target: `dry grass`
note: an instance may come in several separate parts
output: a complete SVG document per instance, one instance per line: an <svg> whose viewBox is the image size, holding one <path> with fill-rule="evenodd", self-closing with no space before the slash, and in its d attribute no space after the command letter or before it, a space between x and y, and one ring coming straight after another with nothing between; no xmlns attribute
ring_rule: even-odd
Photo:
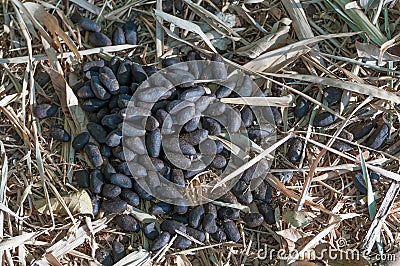
<svg viewBox="0 0 400 266"><path fill-rule="evenodd" d="M43 13L36 15L45 20L34 28L32 10L23 5L24 1L2 1L0 11L1 31L0 70L0 245L2 265L27 265L35 261L39 265L88 265L93 263L94 250L99 246L108 246L115 238L128 236L130 256L125 259L141 265L150 263L170 265L256 265L277 264L281 261L275 256L264 261L257 257L257 251L266 247L277 250L298 251L296 256L281 263L298 261L296 265L319 265L323 262L329 265L340 265L327 257L317 260L302 258L306 251L317 251L326 246L336 247L338 239L346 239L348 249L368 250L364 260L341 262L353 265L365 265L378 262L377 255L398 253L400 238L399 163L400 81L398 68L399 46L400 1L391 1L378 9L344 10L347 0L306 1L298 8L299 1L244 1L245 5L221 1L198 1L199 5L187 0L181 13L172 12L175 17L153 10L161 8L161 1L132 0L128 1L49 1L41 3L53 19L57 18L59 27L47 23ZM52 124L62 125L74 135L85 119L78 109L68 108L67 102L75 99L65 80L73 84L80 69L79 55L84 62L97 58L109 58L113 55L132 56L138 61L147 64L159 64L161 58L170 55L175 47L183 49L192 47L208 55L219 49L227 62L251 74L262 88L271 88L274 104L282 107L284 125L277 138L282 139L298 136L308 142L299 165L293 165L286 158L287 145L280 145L275 152L275 159L271 172L294 171L294 179L286 186L270 174L267 181L276 189L272 203L276 210L277 224L273 226L264 223L260 230L250 230L240 225L243 242L216 244L212 242L200 243L190 250L176 251L168 246L158 254L149 254L145 249L150 245L142 234L127 234L118 232L110 216L93 218L70 206L65 195L80 192L70 183L73 170L86 167L86 160L79 154L75 154L69 144L61 144L52 140L47 132ZM329 147L346 126L358 119L357 110L370 110L370 115L382 118L391 125L391 135L388 144L379 152L355 143L352 153L341 153ZM91 47L70 20L71 15L77 8L103 25L106 32L132 17L141 26L137 46L113 46L100 49ZM382 179L365 198L360 198L353 184L352 173L365 167L382 174ZM319 109L324 109L337 115L341 119L334 125L334 135L323 134L312 126L312 122ZM321 101L321 92L325 85L332 85L350 90L343 97L339 110L332 110ZM31 115L32 106L41 102L54 103L63 107L57 117L40 121ZM309 98L314 109L306 118L296 121L288 100L299 95ZM41 88L34 79L43 68L52 72L53 81ZM224 17L215 15L208 10L212 8L235 16L231 26L222 23ZM47 207L46 214L41 214L34 205L40 198ZM375 65L358 57L366 54L384 63ZM216 34L202 33L204 22ZM171 28L169 22L177 21L177 16L181 19L178 27ZM290 218L293 213L303 215L295 221ZM303 228L295 227L293 223L305 221ZM356 42L372 44L357 47ZM142 203L141 209L145 210L150 206ZM262 157L270 152L259 151ZM385 1L360 1L364 3ZM219 42L214 36L223 37Z"/></svg>

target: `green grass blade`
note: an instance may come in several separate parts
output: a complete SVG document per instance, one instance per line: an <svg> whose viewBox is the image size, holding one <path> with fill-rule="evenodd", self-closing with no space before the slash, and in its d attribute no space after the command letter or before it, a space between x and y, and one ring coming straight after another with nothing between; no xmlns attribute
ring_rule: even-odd
<svg viewBox="0 0 400 266"><path fill-rule="evenodd" d="M374 195L372 188L372 186L367 168L365 164L365 162L361 149L359 148L360 157L361 161L361 166L367 189L367 199L368 207L370 218L370 220L373 220L376 214L377 205L375 200Z"/></svg>

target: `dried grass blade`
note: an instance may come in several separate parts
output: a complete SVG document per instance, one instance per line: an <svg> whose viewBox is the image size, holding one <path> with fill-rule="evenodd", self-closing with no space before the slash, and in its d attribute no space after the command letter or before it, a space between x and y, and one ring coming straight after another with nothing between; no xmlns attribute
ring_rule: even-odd
<svg viewBox="0 0 400 266"><path fill-rule="evenodd" d="M292 95L286 95L288 96L274 97L251 97L229 98L223 98L222 97L221 102L231 104L238 104L254 106L267 106L288 107L294 107L295 105L294 100L294 96Z"/></svg>
<svg viewBox="0 0 400 266"><path fill-rule="evenodd" d="M375 86L370 85L366 84L360 84L352 82L331 78L314 76L310 75L303 75L295 74L287 75L283 74L265 73L265 74L276 77L289 77L295 79L324 85L337 87L354 92L386 100L392 101L396 103L400 103L400 96L388 91L386 91Z"/></svg>
<svg viewBox="0 0 400 266"><path fill-rule="evenodd" d="M199 35L203 40L209 47L213 52L217 53L216 49L214 47L209 39L204 33L199 26L189 21L185 20L182 19L158 10L155 10L155 15L175 25L180 28L193 32Z"/></svg>
<svg viewBox="0 0 400 266"><path fill-rule="evenodd" d="M307 47L308 45L312 45L321 41L332 38L337 38L348 37L353 36L359 34L358 32L354 33L350 33L328 34L323 36L319 36L304 40L291 44L287 45L283 47L266 53L246 63L243 67L256 72L261 72L269 69L269 68L273 69L272 66L278 62L292 58L296 55L300 55L308 52L311 48ZM273 70L269 72L274 72Z"/></svg>

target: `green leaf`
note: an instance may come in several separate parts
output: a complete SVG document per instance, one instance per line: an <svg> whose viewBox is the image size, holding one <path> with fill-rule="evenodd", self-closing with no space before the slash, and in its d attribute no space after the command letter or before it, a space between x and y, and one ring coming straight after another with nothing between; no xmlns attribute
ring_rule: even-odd
<svg viewBox="0 0 400 266"><path fill-rule="evenodd" d="M367 189L367 196L368 208L370 216L370 219L373 220L376 214L376 210L377 206L375 199L373 189L372 191L372 186L369 175L361 149L359 148L360 157L361 161L361 165L364 178Z"/></svg>

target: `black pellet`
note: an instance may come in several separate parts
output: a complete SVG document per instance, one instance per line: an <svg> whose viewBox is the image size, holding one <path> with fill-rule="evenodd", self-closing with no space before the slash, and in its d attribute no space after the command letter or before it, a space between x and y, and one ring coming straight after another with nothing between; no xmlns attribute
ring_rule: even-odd
<svg viewBox="0 0 400 266"><path fill-rule="evenodd" d="M209 131L207 132L211 135L217 135L221 134L222 129L220 123L212 118L203 118L202 126L204 130L205 129Z"/></svg>
<svg viewBox="0 0 400 266"><path fill-rule="evenodd" d="M156 227L156 223L154 222L147 224L143 226L142 230L144 234L147 238L151 240L155 240L159 235L159 233Z"/></svg>
<svg viewBox="0 0 400 266"><path fill-rule="evenodd" d="M112 44L111 40L104 34L100 32L90 32L89 35L89 42L93 45L97 47L107 46L111 46Z"/></svg>
<svg viewBox="0 0 400 266"><path fill-rule="evenodd" d="M119 84L117 79L111 68L105 66L100 69L100 71L99 78L101 82L108 90L111 94L115 95L119 93Z"/></svg>
<svg viewBox="0 0 400 266"><path fill-rule="evenodd" d="M128 204L133 206L135 207L139 205L140 201L138 194L129 189L122 189L121 196L120 194L121 199L125 200Z"/></svg>
<svg viewBox="0 0 400 266"><path fill-rule="evenodd" d="M334 123L337 118L335 115L328 112L322 112L315 116L314 122L314 126L319 127L323 127L328 126Z"/></svg>
<svg viewBox="0 0 400 266"><path fill-rule="evenodd" d="M119 186L111 184L105 184L103 187L102 191L102 195L107 198L114 198L118 197L121 193L121 188Z"/></svg>
<svg viewBox="0 0 400 266"><path fill-rule="evenodd" d="M224 231L226 234L227 238L233 241L233 242L237 242L240 240L241 236L239 231L237 227L233 221L228 220L228 221L223 222L223 225Z"/></svg>
<svg viewBox="0 0 400 266"><path fill-rule="evenodd" d="M218 210L218 217L222 220L226 220L228 219L233 220L238 219L240 215L240 211L237 209L232 208L228 207L223 207Z"/></svg>
<svg viewBox="0 0 400 266"><path fill-rule="evenodd" d="M79 134L73 139L72 146L75 150L79 150L83 148L89 142L90 136L88 132L83 132Z"/></svg>
<svg viewBox="0 0 400 266"><path fill-rule="evenodd" d="M112 244L112 253L114 261L115 262L117 262L126 256L126 252L123 244L117 241L114 241Z"/></svg>
<svg viewBox="0 0 400 266"><path fill-rule="evenodd" d="M323 97L324 101L325 101L329 104L335 104L339 102L340 102L342 96L343 90L339 88L333 87L328 87L324 89Z"/></svg>
<svg viewBox="0 0 400 266"><path fill-rule="evenodd" d="M93 32L100 32L101 30L101 26L94 21L88 18L81 16L78 20L79 26L83 28L82 29Z"/></svg>
<svg viewBox="0 0 400 266"><path fill-rule="evenodd" d="M224 156L220 155L216 155L213 160L211 164L215 169L222 169L227 165L227 161Z"/></svg>
<svg viewBox="0 0 400 266"><path fill-rule="evenodd" d="M226 241L227 237L224 231L220 228L213 234L211 234L211 237L216 241L221 243Z"/></svg>
<svg viewBox="0 0 400 266"><path fill-rule="evenodd" d="M293 139L290 145L287 153L287 157L292 163L296 163L300 158L303 150L303 143L302 139L298 138L294 138L296 139Z"/></svg>
<svg viewBox="0 0 400 266"><path fill-rule="evenodd" d="M42 87L46 85L50 80L50 78L49 74L45 71L39 71L35 77L35 81Z"/></svg>
<svg viewBox="0 0 400 266"><path fill-rule="evenodd" d="M87 62L83 64L83 71L85 72L90 71L94 71L98 72L100 68L105 66L105 61L101 59L100 60L96 60Z"/></svg>
<svg viewBox="0 0 400 266"><path fill-rule="evenodd" d="M132 182L131 178L127 176L120 173L115 173L117 174L112 174L110 177L110 181L111 183L121 187L122 188L132 188Z"/></svg>
<svg viewBox="0 0 400 266"><path fill-rule="evenodd" d="M149 213L153 215L163 215L171 211L172 209L172 208L171 204L163 202L159 202L152 205L149 210Z"/></svg>
<svg viewBox="0 0 400 266"><path fill-rule="evenodd" d="M192 132L182 134L182 136L181 138L190 144L194 146L195 145L197 145L206 139L207 139L208 135L208 131L203 129L199 129Z"/></svg>
<svg viewBox="0 0 400 266"><path fill-rule="evenodd" d="M121 213L125 211L127 207L127 203L125 201L121 200L113 199L109 199L111 200L103 200L102 205L101 203L101 208L104 212L109 213Z"/></svg>
<svg viewBox="0 0 400 266"><path fill-rule="evenodd" d="M202 227L204 231L209 233L211 234L215 233L218 229L215 218L216 217L212 214L208 213L209 214L205 214L202 221Z"/></svg>
<svg viewBox="0 0 400 266"><path fill-rule="evenodd" d="M99 169L94 169L90 174L90 189L93 193L97 194L101 193L104 183L104 177L102 173Z"/></svg>
<svg viewBox="0 0 400 266"><path fill-rule="evenodd" d="M265 222L271 225L276 223L275 218L274 211L269 204L261 204L257 206L261 214L263 215L264 219Z"/></svg>
<svg viewBox="0 0 400 266"><path fill-rule="evenodd" d="M112 41L114 45L121 45L126 43L125 35L123 29L120 27L116 27L113 32L112 37Z"/></svg>
<svg viewBox="0 0 400 266"><path fill-rule="evenodd" d="M186 232L186 228L185 225L177 221L173 220L165 220L161 223L160 228L164 231L166 231L172 235L174 235L176 234L176 230L184 233Z"/></svg>
<svg viewBox="0 0 400 266"><path fill-rule="evenodd" d="M171 237L171 235L167 232L162 232L161 234L154 239L151 249L151 251L156 251L166 246L168 243Z"/></svg>
<svg viewBox="0 0 400 266"><path fill-rule="evenodd" d="M363 121L357 122L353 124L350 126L348 131L352 133L354 138L354 140L358 140L362 138L368 134L375 126L376 128L376 122L373 120L369 120L367 121Z"/></svg>
<svg viewBox="0 0 400 266"><path fill-rule="evenodd" d="M100 77L93 77L91 80L91 88L93 92L96 97L97 98L101 100L107 100L111 98L111 94L107 92L107 91L102 85L100 82Z"/></svg>
<svg viewBox="0 0 400 266"><path fill-rule="evenodd" d="M113 114L105 115L101 120L101 124L109 130L113 130L117 128L118 126L122 121L122 120L119 115L120 114L114 113Z"/></svg>
<svg viewBox="0 0 400 266"><path fill-rule="evenodd" d="M172 245L172 247L179 249L183 249L181 250L187 249L191 246L192 242L192 241L187 238L180 235L178 235Z"/></svg>
<svg viewBox="0 0 400 266"><path fill-rule="evenodd" d="M156 157L157 157L160 155L161 147L161 133L159 129L157 129L151 132L146 135L146 145L149 156Z"/></svg>
<svg viewBox="0 0 400 266"><path fill-rule="evenodd" d="M146 200L150 200L154 197L152 195L147 192L136 182L134 182L133 186L135 191L139 196L141 199Z"/></svg>
<svg viewBox="0 0 400 266"><path fill-rule="evenodd" d="M67 142L70 140L70 136L63 128L56 126L54 126L50 128L49 132L51 137L58 141L63 142Z"/></svg>
<svg viewBox="0 0 400 266"><path fill-rule="evenodd" d="M100 152L99 148L96 144L89 142L85 147L85 153L86 153L88 157L90 162L92 163L95 168L100 167L103 163L103 159Z"/></svg>
<svg viewBox="0 0 400 266"><path fill-rule="evenodd" d="M96 248L95 257L96 259L101 265L106 266L110 266L114 265L113 259L111 253L111 251L107 249L101 248L97 249Z"/></svg>
<svg viewBox="0 0 400 266"><path fill-rule="evenodd" d="M137 64L132 64L131 67L131 71L133 78L134 81L140 84L141 83L147 79L147 74L144 70L142 66Z"/></svg>
<svg viewBox="0 0 400 266"><path fill-rule="evenodd" d="M151 116L149 116L146 121L146 125L145 126L146 130L151 131L152 131L158 128L160 124L159 123L155 117Z"/></svg>
<svg viewBox="0 0 400 266"><path fill-rule="evenodd" d="M305 98L301 96L300 95L296 101L296 106L294 110L294 116L298 118L304 117L307 113L309 108L310 102Z"/></svg>
<svg viewBox="0 0 400 266"><path fill-rule="evenodd" d="M108 101L102 100L95 98L90 98L92 99L88 99L82 103L82 109L87 112L93 112L97 111L108 103Z"/></svg>
<svg viewBox="0 0 400 266"><path fill-rule="evenodd" d="M119 145L120 145L122 137L122 132L118 130L114 130L107 135L105 143L110 147L115 147Z"/></svg>
<svg viewBox="0 0 400 266"><path fill-rule="evenodd" d="M389 129L390 131L389 125L388 125L385 123L380 126L371 134L367 140L365 145L372 149L378 149L384 145L387 141L389 138L389 133L390 135Z"/></svg>
<svg viewBox="0 0 400 266"><path fill-rule="evenodd" d="M77 91L77 96L82 99L87 99L96 97L95 96L95 95L90 86L86 86L86 85L82 87Z"/></svg>
<svg viewBox="0 0 400 266"><path fill-rule="evenodd" d="M262 214L258 213L247 213L244 217L243 219L246 224L246 226L250 228L254 228L260 226L264 220L264 218Z"/></svg>
<svg viewBox="0 0 400 266"><path fill-rule="evenodd" d="M58 109L58 106L50 104L39 104L34 107L32 112L34 116L40 119L41 119L53 116L57 113Z"/></svg>
<svg viewBox="0 0 400 266"><path fill-rule="evenodd" d="M79 170L74 172L74 179L76 182L78 186L78 187L82 188L86 188L90 186L89 172L86 170Z"/></svg>
<svg viewBox="0 0 400 266"><path fill-rule="evenodd" d="M107 135L107 132L101 125L91 122L90 121L87 125L87 129L92 137L98 142L102 144L103 143L105 143Z"/></svg>
<svg viewBox="0 0 400 266"><path fill-rule="evenodd" d="M199 205L200 206L196 206L190 210L188 218L189 218L189 225L193 227L194 228L198 228L200 225L205 211L204 210L203 206Z"/></svg>
<svg viewBox="0 0 400 266"><path fill-rule="evenodd" d="M126 232L138 232L140 228L139 224L135 218L130 215L124 214L123 215L119 215L115 217L117 225Z"/></svg>

